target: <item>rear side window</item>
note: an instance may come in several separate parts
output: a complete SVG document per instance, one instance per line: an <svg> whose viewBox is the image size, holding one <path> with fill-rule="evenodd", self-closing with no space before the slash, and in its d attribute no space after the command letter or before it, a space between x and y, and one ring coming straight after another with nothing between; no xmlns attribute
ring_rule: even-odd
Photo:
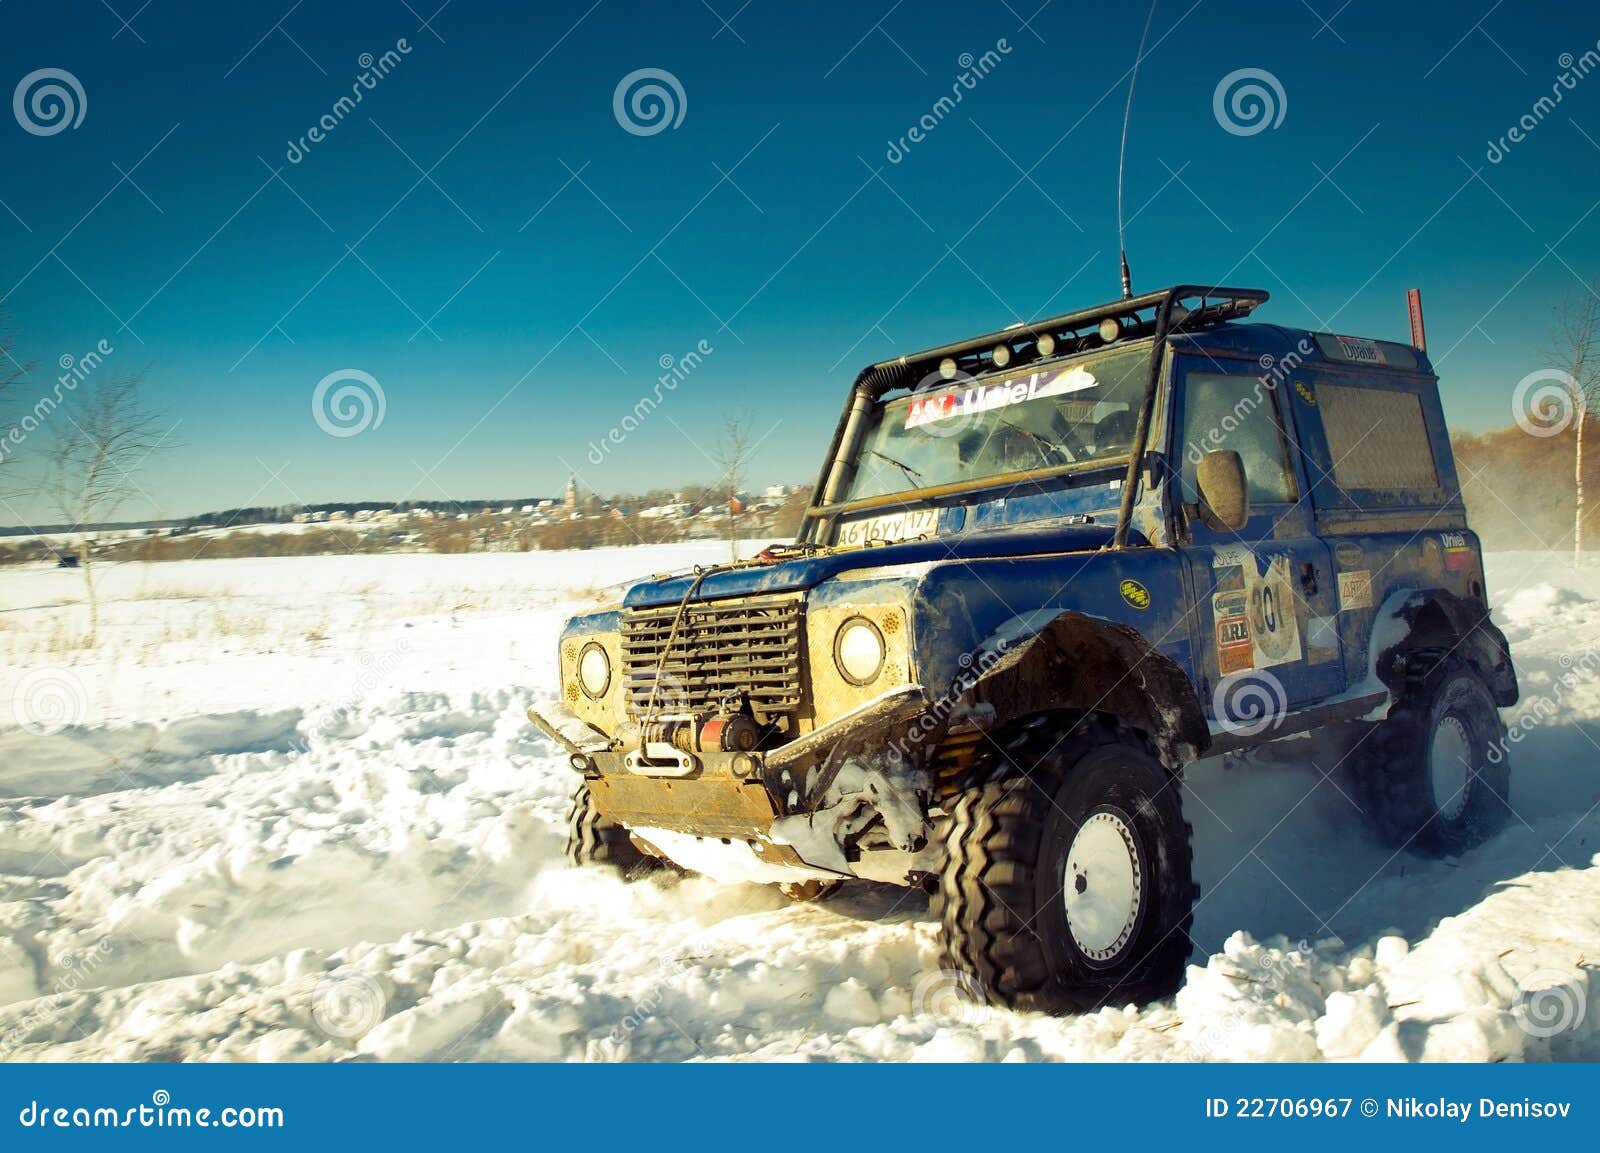
<svg viewBox="0 0 1600 1153"><path fill-rule="evenodd" d="M1408 492L1435 492L1440 484L1420 399L1415 393L1379 388L1360 388L1321 381L1316 387L1316 404L1320 410L1332 466L1333 479L1340 488Z"/></svg>

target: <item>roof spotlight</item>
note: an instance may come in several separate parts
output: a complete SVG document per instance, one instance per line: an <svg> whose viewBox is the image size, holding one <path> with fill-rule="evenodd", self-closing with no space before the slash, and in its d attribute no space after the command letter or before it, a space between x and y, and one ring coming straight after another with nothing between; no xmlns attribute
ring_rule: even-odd
<svg viewBox="0 0 1600 1153"><path fill-rule="evenodd" d="M1037 337L1036 347L1040 356L1047 357L1053 355L1056 349L1056 340L1053 335L1046 333Z"/></svg>
<svg viewBox="0 0 1600 1153"><path fill-rule="evenodd" d="M1104 342L1111 343L1118 339L1121 334L1121 325L1115 317L1107 317L1101 321L1098 328L1099 334Z"/></svg>
<svg viewBox="0 0 1600 1153"><path fill-rule="evenodd" d="M1009 345L1003 343L996 346L992 352L992 360L996 367L1003 368L1009 364L1012 358L1012 352Z"/></svg>
<svg viewBox="0 0 1600 1153"><path fill-rule="evenodd" d="M955 359L947 357L940 362L939 369L940 376L946 380L954 379L958 372L958 366Z"/></svg>

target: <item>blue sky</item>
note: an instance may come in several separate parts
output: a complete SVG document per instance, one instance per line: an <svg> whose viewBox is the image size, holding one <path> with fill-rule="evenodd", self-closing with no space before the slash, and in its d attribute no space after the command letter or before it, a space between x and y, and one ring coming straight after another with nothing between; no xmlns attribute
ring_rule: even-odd
<svg viewBox="0 0 1600 1153"><path fill-rule="evenodd" d="M98 373L146 368L149 400L171 415L173 448L146 463L125 516L178 515L248 503L555 494L573 466L587 487L610 493L710 479L706 450L725 409L747 405L763 443L751 481L810 481L853 373L868 361L1116 296L1115 163L1125 81L1144 19L1142 7L1027 2L777 4L775 0L521 5L455 0L187 4L171 0L12 0L0 7L0 76L8 90L43 67L69 71L85 94L82 122L47 135L0 117L0 291L20 357L41 365L13 402L24 408L52 385L55 363L107 340L116 349ZM1475 430L1508 424L1514 382L1539 367L1552 304L1600 276L1600 73L1583 77L1495 164L1485 154L1600 36L1600 21L1576 4L1160 1L1134 107L1126 178L1135 289L1218 278L1271 290L1263 320L1404 340L1404 290L1420 286L1451 421ZM328 436L310 407L319 380L346 368L369 374L384 392L383 422L352 436ZM612 108L619 80L645 67L670 72L682 89L682 121L649 135L624 130ZM1271 73L1283 90L1282 122L1255 133L1227 132L1213 111L1219 81L1246 67ZM661 363L705 343L715 350L595 466L587 449L656 388ZM48 429L32 434L5 478L5 523L54 519L32 479ZM285 154L400 39L410 49L294 164ZM988 49L998 60L898 163L885 155Z"/></svg>

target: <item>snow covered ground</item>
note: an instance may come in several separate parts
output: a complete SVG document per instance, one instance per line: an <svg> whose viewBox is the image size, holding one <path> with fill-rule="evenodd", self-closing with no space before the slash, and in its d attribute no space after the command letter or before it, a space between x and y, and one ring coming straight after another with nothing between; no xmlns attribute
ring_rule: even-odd
<svg viewBox="0 0 1600 1153"><path fill-rule="evenodd" d="M822 905L791 905L769 889L692 879L634 884L566 867L561 857L570 769L523 718L526 703L555 691L554 640L564 615L604 597L612 583L725 555L725 546L707 542L594 552L225 560L105 567L102 643L82 648L81 575L42 566L0 571L0 1059L1005 1059L1600 1059L1600 565L1574 575L1564 556L1495 554L1488 576L1521 673L1527 732L1515 749L1512 827L1465 859L1431 862L1391 854L1370 835L1331 759L1303 740L1250 760L1196 765L1186 784L1201 892L1189 980L1174 1002L1059 1020L974 1007L937 963L935 930L922 895L866 885Z"/></svg>

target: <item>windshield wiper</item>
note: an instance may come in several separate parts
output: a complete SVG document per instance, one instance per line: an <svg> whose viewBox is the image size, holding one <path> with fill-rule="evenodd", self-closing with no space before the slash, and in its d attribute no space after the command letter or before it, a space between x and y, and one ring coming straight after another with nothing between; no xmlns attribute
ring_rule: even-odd
<svg viewBox="0 0 1600 1153"><path fill-rule="evenodd" d="M997 421L1004 426L1021 433L1035 443L1040 449L1042 458L1045 464L1050 464L1050 458L1046 453L1051 452L1057 453L1068 463L1076 463L1076 458L1063 446L1055 444L1037 433L1003 417L998 417Z"/></svg>
<svg viewBox="0 0 1600 1153"><path fill-rule="evenodd" d="M910 466L884 453L872 448L866 448L865 452L881 459L896 467L914 484L921 482L922 474Z"/></svg>

